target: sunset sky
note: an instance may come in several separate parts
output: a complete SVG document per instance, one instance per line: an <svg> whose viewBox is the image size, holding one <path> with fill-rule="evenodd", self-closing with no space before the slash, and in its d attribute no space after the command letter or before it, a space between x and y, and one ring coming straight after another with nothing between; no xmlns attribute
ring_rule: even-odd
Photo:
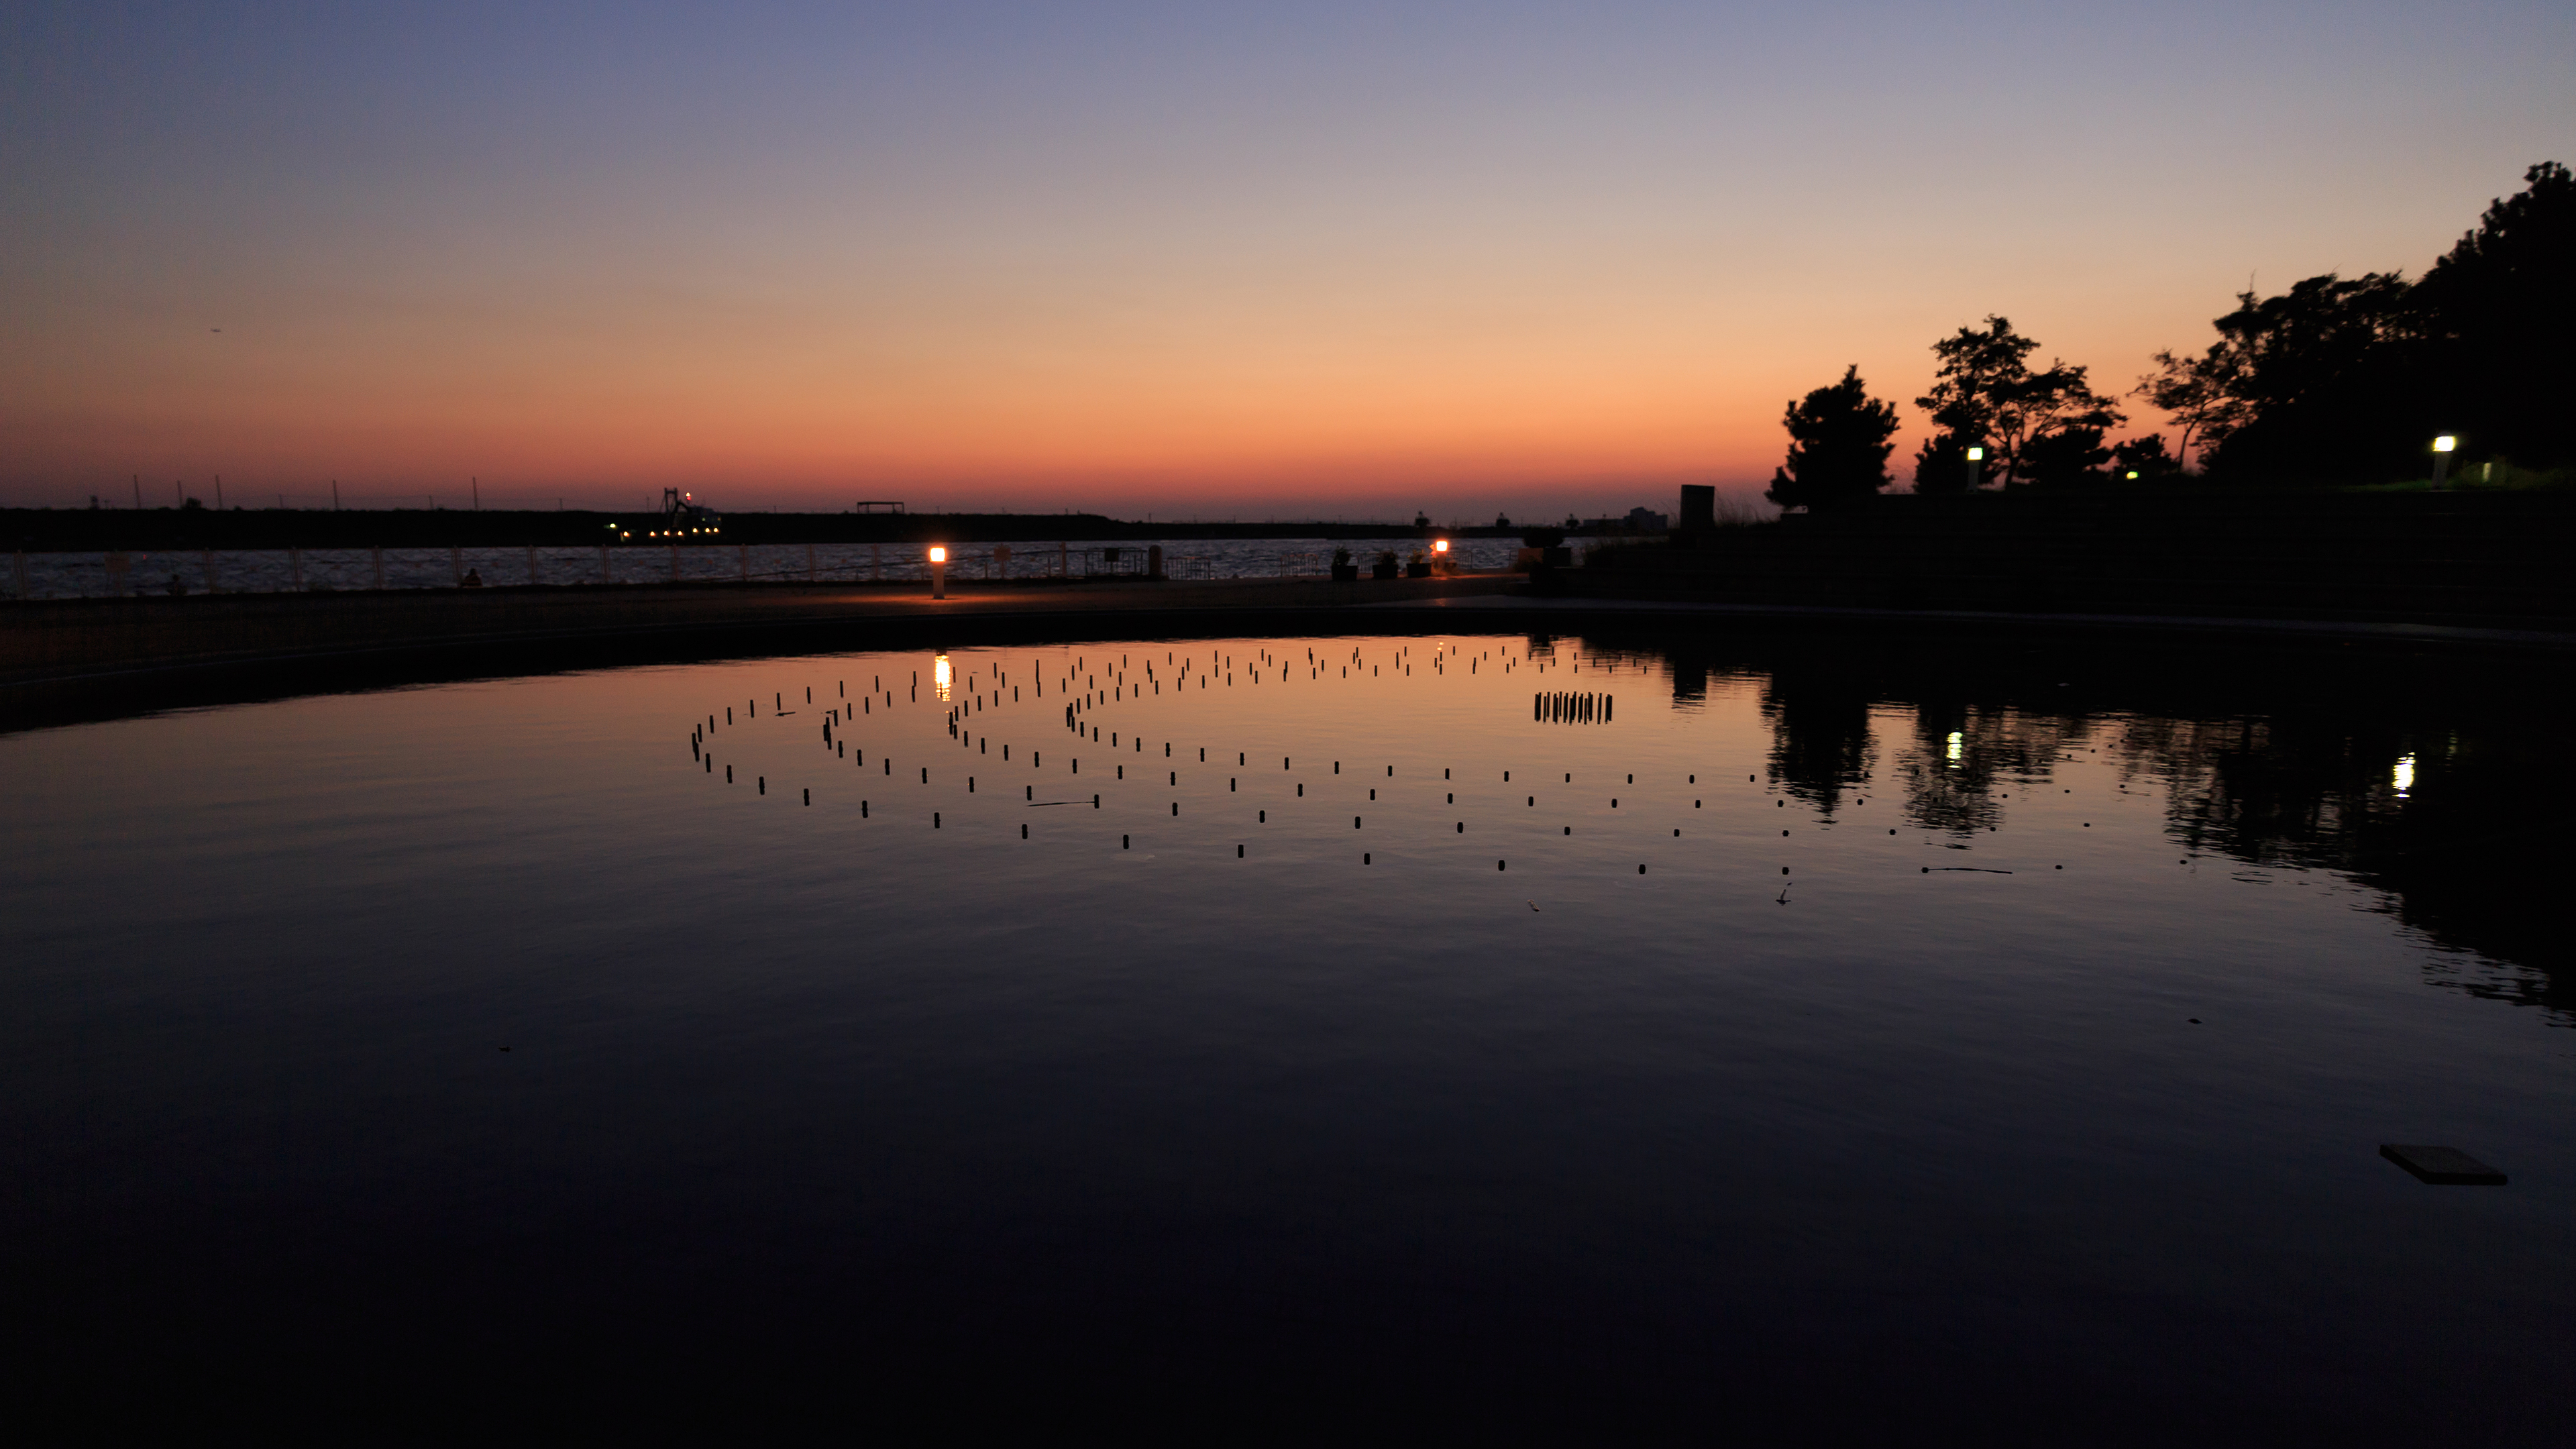
<svg viewBox="0 0 2576 1449"><path fill-rule="evenodd" d="M1685 480L1756 491L1780 458L1782 403L1857 363L1874 392L1907 404L1897 474L1918 437L1932 339L1994 311L2124 391L2159 346L2199 347L2233 295L2326 270L2423 269L2538 160L2576 160L2576 6L2565 4L1412 4L472 5L11 5L0 36L0 502L58 505L224 487L233 502L342 488L355 499L432 493L628 505L671 482L730 506L1028 508L1213 517L1487 515L1666 506Z"/></svg>

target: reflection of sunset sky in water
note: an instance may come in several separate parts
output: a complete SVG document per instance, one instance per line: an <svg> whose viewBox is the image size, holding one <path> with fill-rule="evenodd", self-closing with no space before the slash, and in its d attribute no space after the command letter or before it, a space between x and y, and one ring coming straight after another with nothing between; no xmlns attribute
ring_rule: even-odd
<svg viewBox="0 0 2576 1449"><path fill-rule="evenodd" d="M1738 1370L1783 1333L1835 1364L1899 1343L1926 1381L1999 1390L1992 1352L2149 1403L2257 1357L2326 1372L2333 1394L2262 1385L2331 1420L2452 1380L2469 1353L2540 1382L2564 1355L2576 1147L2564 1130L2570 1000L2546 936L2460 884L2440 846L2512 829L2524 773L2512 719L2415 664L2246 670L2260 715L2188 708L2208 660L2106 687L2078 654L1770 646L1472 637L1105 642L753 660L309 698L1 737L0 758L47 843L0 877L11 1131L22 1169L87 1184L82 1211L144 1282L216 1240L289 1300L303 1270L260 1245L333 1181L397 1244L455 1231L585 1245L524 1272L569 1304L648 1240L701 1277L619 1331L688 1335L699 1312L829 1344L877 1324L934 1337L1008 1317L1080 1362L1094 1340L1243 1363L1339 1364L1436 1301L1468 1310L1438 1341L1463 1362L1575 1363L1568 1324L1649 1369L1650 1389L1713 1384L1740 1401L1822 1387ZM2425 1191L2371 1154L2383 1140L2455 1141L2514 1175L2472 1206ZM1615 695L1607 723L1533 720L1546 692ZM71 1220L28 1200L8 1220L21 1253L60 1241ZM197 1185L230 1160L266 1161L239 1215ZM1030 1283L1152 1283L1141 1319L1114 1293L1047 1297ZM741 1182L673 1237L652 1226L709 1181ZM2420 1284L2440 1283L2458 1332L2423 1341ZM188 1312L186 1292L120 1310L153 1321ZM819 1281L829 1315L772 1315ZM442 1321L408 1288L380 1301Z"/></svg>

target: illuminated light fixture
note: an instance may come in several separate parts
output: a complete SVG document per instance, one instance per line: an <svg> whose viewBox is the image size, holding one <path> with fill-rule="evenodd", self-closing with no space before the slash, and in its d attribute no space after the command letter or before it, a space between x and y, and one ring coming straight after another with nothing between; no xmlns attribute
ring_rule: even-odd
<svg viewBox="0 0 2576 1449"><path fill-rule="evenodd" d="M1449 541L1444 539L1434 541L1433 548L1434 552L1446 554L1450 547Z"/></svg>
<svg viewBox="0 0 2576 1449"><path fill-rule="evenodd" d="M2407 798L2414 784L2416 757L2410 754L2400 757L2396 762L2391 776L2395 795L2401 799Z"/></svg>
<svg viewBox="0 0 2576 1449"><path fill-rule="evenodd" d="M2126 479L2131 480L2136 480L2140 475L2138 470L2128 470L2125 475Z"/></svg>
<svg viewBox="0 0 2576 1449"><path fill-rule="evenodd" d="M2444 435L2436 438L2433 443L2433 450L2438 453L2447 453L2455 451L2457 442L2456 436Z"/></svg>
<svg viewBox="0 0 2576 1449"><path fill-rule="evenodd" d="M2433 440L2434 462L2432 486L2436 491L2443 487L2449 455L2456 449L2457 439L2451 435L2440 435Z"/></svg>
<svg viewBox="0 0 2576 1449"><path fill-rule="evenodd" d="M933 545L927 550L932 577L934 599L945 599L945 568L948 558L948 549L942 545Z"/></svg>
<svg viewBox="0 0 2576 1449"><path fill-rule="evenodd" d="M1971 446L1967 451L1967 457L1969 461L1974 462L1982 461L1986 455L1983 446Z"/></svg>

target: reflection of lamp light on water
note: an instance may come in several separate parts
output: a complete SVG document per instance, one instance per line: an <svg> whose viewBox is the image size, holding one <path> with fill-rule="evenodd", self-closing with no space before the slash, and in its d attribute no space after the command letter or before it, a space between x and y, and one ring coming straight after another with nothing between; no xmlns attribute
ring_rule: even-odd
<svg viewBox="0 0 2576 1449"><path fill-rule="evenodd" d="M954 677L953 666L948 656L943 653L935 655L933 669L935 697L942 701L949 700ZM934 554L944 553L944 550L934 550Z"/></svg>
<svg viewBox="0 0 2576 1449"><path fill-rule="evenodd" d="M931 570L933 586L933 598L938 599L944 598L944 577L948 551L945 546L935 545L928 550L928 558Z"/></svg>
<svg viewBox="0 0 2576 1449"><path fill-rule="evenodd" d="M2416 757L2410 754L2401 757L2396 761L2392 774L2392 782L2397 799L2407 798L2414 782Z"/></svg>
<svg viewBox="0 0 2576 1449"><path fill-rule="evenodd" d="M1963 732L1952 732L1946 737L1946 760L1957 764L1963 757Z"/></svg>

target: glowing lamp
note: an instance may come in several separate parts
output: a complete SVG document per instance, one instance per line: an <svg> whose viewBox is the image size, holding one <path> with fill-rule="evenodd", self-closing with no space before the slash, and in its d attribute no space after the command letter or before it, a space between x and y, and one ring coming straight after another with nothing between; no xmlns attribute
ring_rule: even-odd
<svg viewBox="0 0 2576 1449"><path fill-rule="evenodd" d="M944 564L947 560L947 551L944 546L933 546L929 551L929 560L934 564Z"/></svg>
<svg viewBox="0 0 2576 1449"><path fill-rule="evenodd" d="M933 586L933 599L945 599L944 579L948 552L945 546L934 545L928 550Z"/></svg>
<svg viewBox="0 0 2576 1449"><path fill-rule="evenodd" d="M2140 476L2138 470L2128 470L2125 475L2128 480L2135 480Z"/></svg>
<svg viewBox="0 0 2576 1449"><path fill-rule="evenodd" d="M2445 435L2436 437L2433 443L2433 450L2438 453L2449 453L2455 451L2457 440L2454 436Z"/></svg>
<svg viewBox="0 0 2576 1449"><path fill-rule="evenodd" d="M1448 552L1450 547L1449 541L1445 539L1434 541L1433 548L1434 552L1444 554Z"/></svg>
<svg viewBox="0 0 2576 1449"><path fill-rule="evenodd" d="M1970 462L1981 462L1985 457L1985 451L1982 446L1971 446L1967 451L1967 457Z"/></svg>

